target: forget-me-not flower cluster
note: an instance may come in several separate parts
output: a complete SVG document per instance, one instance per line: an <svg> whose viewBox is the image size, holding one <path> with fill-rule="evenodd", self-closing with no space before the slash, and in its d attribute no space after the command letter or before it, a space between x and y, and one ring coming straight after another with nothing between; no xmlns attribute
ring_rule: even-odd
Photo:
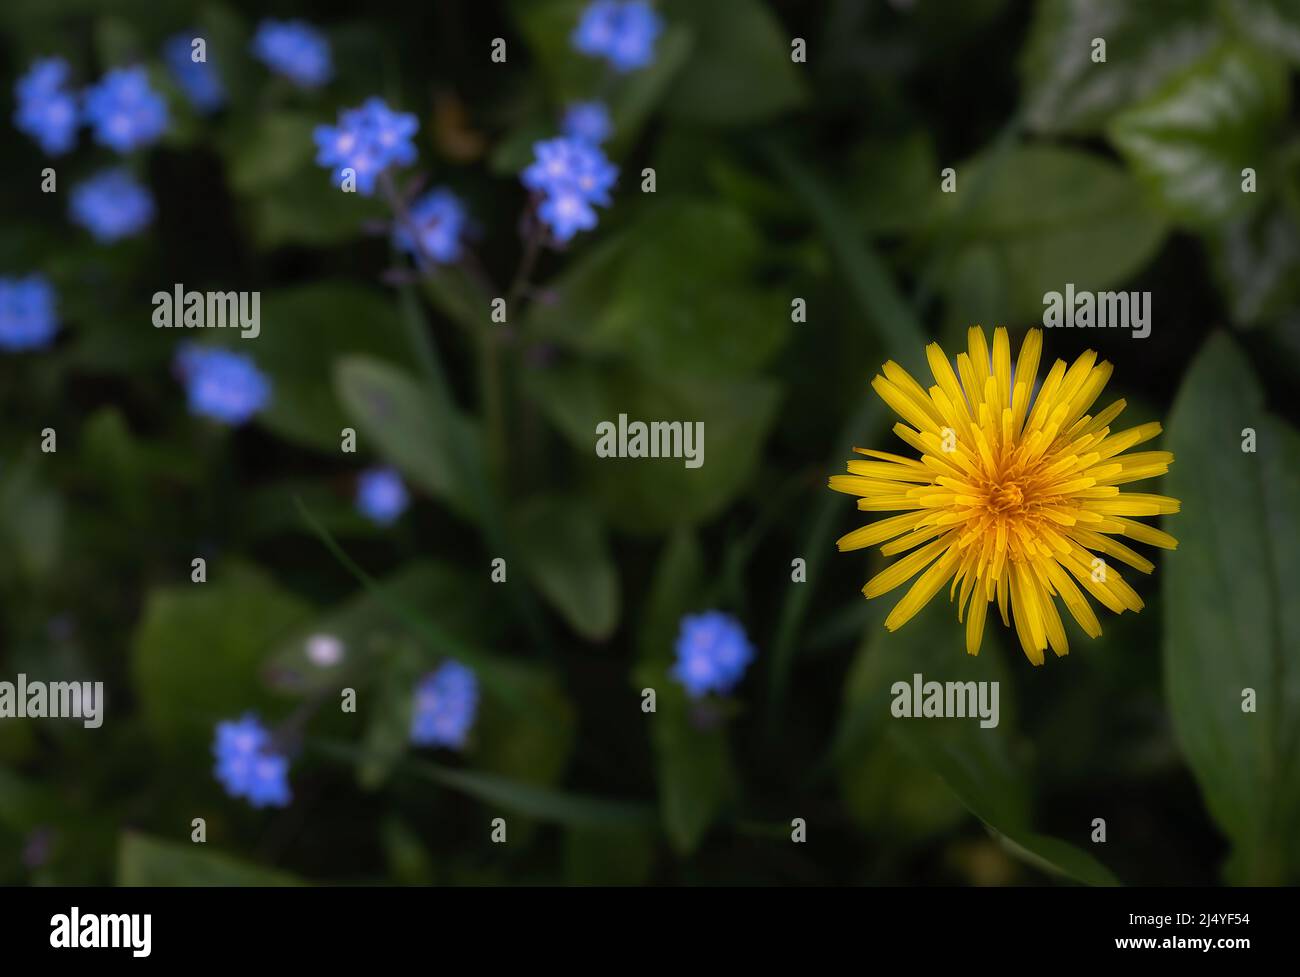
<svg viewBox="0 0 1300 977"><path fill-rule="evenodd" d="M597 215L593 205L607 206L611 203L610 192L619 172L598 147L583 140L563 136L539 142L534 146L535 160L523 171L521 179L525 186L543 196L538 211L539 216L558 243L566 243L578 232L596 227Z"/></svg>
<svg viewBox="0 0 1300 977"><path fill-rule="evenodd" d="M740 623L731 616L717 610L683 617L676 647L676 661L670 672L686 689L690 697L697 698L709 693L727 693L737 685L755 654Z"/></svg>
<svg viewBox="0 0 1300 977"><path fill-rule="evenodd" d="M187 344L180 349L176 358L177 370L186 388L189 407L192 413L232 425L244 424L269 403L271 395L271 384L249 356L219 348L210 348Z"/></svg>
<svg viewBox="0 0 1300 977"><path fill-rule="evenodd" d="M67 88L69 66L65 59L54 57L37 60L15 86L16 109L14 119L16 127L36 141L43 151L50 155L62 155L74 146L80 121L76 95Z"/></svg>
<svg viewBox="0 0 1300 977"><path fill-rule="evenodd" d="M417 241L420 254L436 263L453 263L462 256L462 243L468 220L464 204L447 188L435 188L417 199L409 208L406 221L398 223L395 230L396 245L407 253L417 254Z"/></svg>
<svg viewBox="0 0 1300 977"><path fill-rule="evenodd" d="M84 99L84 115L96 142L122 153L150 145L161 137L169 123L166 103L162 96L151 88L145 67L136 66L110 70L98 83L87 90Z"/></svg>
<svg viewBox="0 0 1300 977"><path fill-rule="evenodd" d="M333 73L331 50L327 39L322 32L301 20L283 21L268 19L260 23L252 41L252 50L255 56L275 72L287 78L302 88L316 88L329 81Z"/></svg>
<svg viewBox="0 0 1300 977"><path fill-rule="evenodd" d="M269 732L252 714L245 714L241 719L223 721L217 724L213 750L216 761L214 772L217 779L231 797L246 798L253 807L283 807L289 804L291 797L288 781L289 758L274 750Z"/></svg>
<svg viewBox="0 0 1300 977"><path fill-rule="evenodd" d="M415 744L456 748L462 748L476 717L478 702L478 684L474 671L458 662L449 659L435 671L424 678L416 687L411 728L411 739Z"/></svg>
<svg viewBox="0 0 1300 977"><path fill-rule="evenodd" d="M144 229L153 219L155 210L152 193L123 169L111 169L99 173L73 189L70 199L70 216L74 222L86 228L100 242L109 243L135 234Z"/></svg>
<svg viewBox="0 0 1300 977"><path fill-rule="evenodd" d="M43 348L51 343L58 329L55 292L48 280L38 274L25 277L0 277L0 352L19 352Z"/></svg>
<svg viewBox="0 0 1300 977"><path fill-rule="evenodd" d="M584 141L594 145L599 145L607 140L613 132L613 124L608 108L601 101L585 101L571 104L565 112L560 130L564 136Z"/></svg>
<svg viewBox="0 0 1300 977"><path fill-rule="evenodd" d="M624 73L645 67L653 62L656 42L663 28L662 19L650 4L641 0L594 0L584 11L571 39L574 48L584 54L605 59L616 71Z"/></svg>
<svg viewBox="0 0 1300 977"><path fill-rule="evenodd" d="M366 196L372 195L379 175L392 165L411 165L418 155L412 139L419 127L415 115L391 110L381 98L371 97L359 107L341 111L337 126L319 125L312 134L317 148L316 164L332 169L332 181L337 187L344 184L347 168L354 172L356 191Z"/></svg>
<svg viewBox="0 0 1300 977"><path fill-rule="evenodd" d="M170 37L164 44L163 55L168 68L186 97L200 112L207 113L214 112L224 104L226 95L221 79L212 61L193 61L193 42L196 36L192 33L182 33Z"/></svg>

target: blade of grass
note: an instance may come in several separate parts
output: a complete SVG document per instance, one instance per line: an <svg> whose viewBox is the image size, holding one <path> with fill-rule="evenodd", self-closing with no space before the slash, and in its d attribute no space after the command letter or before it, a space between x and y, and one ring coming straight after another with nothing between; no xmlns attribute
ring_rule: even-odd
<svg viewBox="0 0 1300 977"><path fill-rule="evenodd" d="M897 288L885 264L846 215L851 211L839 204L824 183L783 146L769 139L758 144L774 169L806 207L832 253L862 314L871 322L887 353L905 365L920 361L925 343L923 330L912 309ZM780 613L769 675L769 722L775 722L786 691L801 629L833 533L836 513L841 501L827 491L817 507L802 551L807 562L807 584L790 588ZM873 393L869 393L836 437L828 472L838 469L861 434L882 427L887 416L883 406Z"/></svg>
<svg viewBox="0 0 1300 977"><path fill-rule="evenodd" d="M465 794L483 802L545 821L572 826L605 827L644 827L657 825L657 812L649 805L571 793L529 784L494 774L451 768L421 760L405 759L397 767L439 785ZM316 740L307 743L322 754L355 762L365 757L365 751L344 743Z"/></svg>

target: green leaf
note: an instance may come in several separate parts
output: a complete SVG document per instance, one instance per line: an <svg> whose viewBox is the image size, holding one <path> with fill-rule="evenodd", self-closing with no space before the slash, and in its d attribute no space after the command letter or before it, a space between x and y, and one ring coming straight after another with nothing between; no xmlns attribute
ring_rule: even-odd
<svg viewBox="0 0 1300 977"><path fill-rule="evenodd" d="M1181 500L1183 516L1174 525L1181 546L1165 560L1164 656L1166 691L1175 729L1213 817L1232 841L1234 851L1226 871L1233 881L1261 883L1300 879L1300 849L1294 827L1300 820L1300 668L1294 652L1300 645L1300 608L1292 593L1300 565L1300 434L1264 410L1264 393L1244 356L1226 336L1217 333L1205 344L1185 378L1170 419L1168 445L1177 458L1168 478L1167 492ZM1243 451L1246 427L1255 431L1256 451ZM1254 690L1256 711L1246 711L1247 690Z"/></svg>
<svg viewBox="0 0 1300 977"><path fill-rule="evenodd" d="M278 687L308 695L339 686L340 672L358 668L368 673L372 662L384 659L393 649L393 641L409 632L404 621L392 606L392 600L429 611L443 632L468 643L493 640L501 634L500 623L492 614L496 603L468 573L443 563L421 560L408 564L379 582L388 600L364 589L332 611L296 626L279 642L267 660L266 675ZM311 661L307 654L308 640L315 635L330 635L343 645L344 658L338 667L323 668ZM424 660L426 665L433 663L442 650L431 647Z"/></svg>
<svg viewBox="0 0 1300 977"><path fill-rule="evenodd" d="M1043 133L1093 134L1101 130L1114 112L1149 94L1168 77L1209 50L1222 36L1213 15L1215 0L1148 0L1138 3L1127 0L1043 0L1036 7L1034 19L1020 59L1024 108L1030 128ZM1106 39L1106 63L1093 63L1093 39Z"/></svg>
<svg viewBox="0 0 1300 977"><path fill-rule="evenodd" d="M772 165L805 205L841 269L860 312L867 318L889 354L905 365L920 361L924 354L924 333L914 311L903 297L883 259L865 243L863 230L851 217L851 209L839 200L826 182L806 166L780 142L770 139L760 143Z"/></svg>
<svg viewBox="0 0 1300 977"><path fill-rule="evenodd" d="M1225 8L1230 16L1235 27L1259 45L1270 48L1283 55L1293 64L1300 64L1300 5L1293 0L1226 0Z"/></svg>
<svg viewBox="0 0 1300 977"><path fill-rule="evenodd" d="M274 643L309 613L307 607L258 570L222 559L209 559L207 583L189 583L153 589L145 598L141 619L132 642L131 675L148 730L163 750L200 755L209 748L214 722L274 704L258 681L261 664ZM187 564L178 571L189 575Z"/></svg>
<svg viewBox="0 0 1300 977"><path fill-rule="evenodd" d="M864 756L878 755L885 769L899 765L902 758L939 778L957 799L1008 844L1009 850L1043 868L1092 884L1112 884L1115 879L1094 859L1065 842L1036 834L1033 830L1028 778L1015 761L1015 710L1009 669L1024 665L1018 657L1010 660L997 632L1000 622L988 621L980 656L965 654L964 633L952 605L939 597L896 632L885 631L880 622L890 602L887 598L876 612L846 683L845 706L832 754L844 777L861 777ZM911 702L914 677L919 674L923 683L988 682L985 704L991 706L993 690L997 690L997 726L983 727L981 718L897 717L892 708L900 696ZM886 798L866 814L873 820L892 824L898 818L897 798ZM912 793L923 798L932 785L911 770L905 782ZM942 824L946 817L941 810L933 823Z"/></svg>
<svg viewBox="0 0 1300 977"><path fill-rule="evenodd" d="M668 674L674 656L673 647L683 614L695 609L705 582L703 557L694 536L680 531L671 537L662 554L650 591L639 644L639 663L634 676L638 689L655 689L656 711L645 715L650 722L663 824L675 851L690 854L736 791L736 779L722 717L708 715L711 707L690 702L683 688Z"/></svg>
<svg viewBox="0 0 1300 977"><path fill-rule="evenodd" d="M340 401L356 425L364 443L375 446L379 453L420 487L447 501L459 514L473 516L479 505L469 467L481 464L473 422L449 408L441 412L433 398L404 370L369 357L349 355L336 361L335 383Z"/></svg>
<svg viewBox="0 0 1300 977"><path fill-rule="evenodd" d="M0 541L4 547L9 565L0 572L10 572L16 568L25 578L36 579L47 577L57 569L62 549L65 509L62 497L46 485L38 463L32 457L0 467Z"/></svg>
<svg viewBox="0 0 1300 977"><path fill-rule="evenodd" d="M539 667L495 657L489 663L496 684L507 682L522 702L522 709L488 698L484 699L468 755L475 765L523 784L550 786L560 782L573 749L576 727L575 708L554 674Z"/></svg>
<svg viewBox="0 0 1300 977"><path fill-rule="evenodd" d="M592 353L627 356L644 372L652 374L741 375L754 372L767 362L785 340L791 323L788 295L758 285L762 244L757 228L741 209L725 203L690 199L667 201L647 210L617 242L592 251L554 285L555 303L535 305L530 324L549 338Z"/></svg>
<svg viewBox="0 0 1300 977"><path fill-rule="evenodd" d="M610 523L631 533L656 533L675 526L696 524L720 512L748 483L779 399L776 384L763 380L671 378L652 380L622 365L576 364L542 369L527 380L534 399L576 450L581 471ZM681 422L683 426L703 423L703 453L698 467L686 467L685 458L598 458L595 453L599 423L617 423L621 413L629 420Z"/></svg>
<svg viewBox="0 0 1300 977"><path fill-rule="evenodd" d="M541 787L493 774L447 767L423 761L407 760L400 770L465 794L494 808L525 815L543 821L578 827L620 828L653 824L653 811L644 805ZM319 742L313 744L319 752L347 760L357 759L360 751L346 744Z"/></svg>
<svg viewBox="0 0 1300 977"><path fill-rule="evenodd" d="M686 25L695 37L691 56L675 80L665 104L666 114L680 121L717 126L745 126L767 121L807 102L807 88L799 66L791 61L791 37L760 0L713 0L707 4L689 0L666 0L662 10L667 23Z"/></svg>
<svg viewBox="0 0 1300 977"><path fill-rule="evenodd" d="M1287 109L1290 82L1282 65L1253 47L1231 46L1221 49L1167 83L1151 97L1114 118L1108 134L1167 214L1191 225L1216 224L1248 212L1255 205L1259 195L1242 192L1243 168L1254 168L1265 187L1275 178L1271 159Z"/></svg>
<svg viewBox="0 0 1300 977"><path fill-rule="evenodd" d="M515 517L514 539L525 570L543 595L578 633L592 641L605 641L617 626L620 608L618 573L610 554L603 525L595 513L578 499L549 497L530 500Z"/></svg>
<svg viewBox="0 0 1300 977"><path fill-rule="evenodd" d="M871 235L889 234L916 229L926 222L939 197L939 169L932 138L924 130L918 130L903 136L867 140L851 153L845 173L849 199L860 230Z"/></svg>
<svg viewBox="0 0 1300 977"><path fill-rule="evenodd" d="M407 638L391 648L380 665L381 673L376 687L367 691L367 700L370 704L363 743L364 755L357 767L357 782L363 790L375 790L385 783L408 750L410 735L414 689L421 675L424 657L416 646Z"/></svg>
<svg viewBox="0 0 1300 977"><path fill-rule="evenodd" d="M398 310L392 298L369 288L339 283L316 283L266 292L261 305L261 334L254 340L234 344L242 348L245 344L274 382L271 405L259 416L259 422L281 437L336 454L340 447L341 430L349 424L331 383L331 366L341 356L366 355L399 363L408 357L406 340Z"/></svg>
<svg viewBox="0 0 1300 977"><path fill-rule="evenodd" d="M1244 326L1253 326L1291 311L1300 306L1300 229L1290 215L1283 211L1267 211L1233 221L1215 231L1211 239L1215 274L1228 299L1234 323Z"/></svg>
<svg viewBox="0 0 1300 977"><path fill-rule="evenodd" d="M198 886L290 886L303 884L302 880L290 874L266 868L214 852L209 852L194 844L165 841L133 832L122 834L118 854L117 884L124 886L160 886L175 885Z"/></svg>
<svg viewBox="0 0 1300 977"><path fill-rule="evenodd" d="M982 251L981 260L987 265L990 257L999 269L1010 304L1001 319L1042 319L1044 292L1063 290L1067 282L1082 290L1101 290L1123 282L1141 269L1157 250L1165 234L1165 223L1146 205L1139 185L1117 166L1093 154L1047 146L1023 146L999 158L979 157L957 167L958 184L984 181L984 193L961 215L959 238L954 256L954 269L964 269L973 248ZM944 195L947 214L957 217L960 193ZM954 281L964 280L954 272Z"/></svg>
<svg viewBox="0 0 1300 977"><path fill-rule="evenodd" d="M326 118L297 111L279 110L242 116L224 135L221 142L232 192L246 201L258 246L268 249L289 244L327 246L358 237L365 222L385 217L386 209L380 197L344 192L332 184L329 171L314 164L313 129Z"/></svg>

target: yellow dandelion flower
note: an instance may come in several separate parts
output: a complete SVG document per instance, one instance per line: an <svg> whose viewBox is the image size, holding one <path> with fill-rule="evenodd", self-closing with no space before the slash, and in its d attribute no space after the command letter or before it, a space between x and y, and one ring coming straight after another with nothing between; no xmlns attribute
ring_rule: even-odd
<svg viewBox="0 0 1300 977"><path fill-rule="evenodd" d="M837 541L841 552L880 544L885 556L905 555L871 579L862 590L867 598L879 597L921 574L885 619L888 630L898 630L947 583L966 625L966 652L978 655L989 605L996 600L1004 626L1013 624L1029 661L1041 666L1048 645L1060 657L1069 651L1057 597L1089 637L1101 634L1100 624L1083 591L1115 613L1143 608L1142 599L1106 561L1117 560L1148 574L1154 565L1114 536L1173 550L1178 542L1168 534L1131 518L1179 512L1179 501L1166 496L1120 491L1120 485L1165 474L1174 457L1169 451L1126 452L1162 432L1154 421L1112 434L1110 426L1126 405L1121 398L1094 415L1087 414L1111 375L1112 366L1088 350L1070 366L1058 359L1033 395L1042 344L1041 330L1028 331L1013 370L1007 329L996 328L991 352L982 327L969 329L969 351L958 355L956 370L937 342L926 349L936 383L927 391L898 364L888 361L871 385L904 422L894 425L894 432L921 455L920 460L880 451L853 448L868 459L847 462L848 474L830 477L830 489L857 496L861 511L900 513L854 530Z"/></svg>

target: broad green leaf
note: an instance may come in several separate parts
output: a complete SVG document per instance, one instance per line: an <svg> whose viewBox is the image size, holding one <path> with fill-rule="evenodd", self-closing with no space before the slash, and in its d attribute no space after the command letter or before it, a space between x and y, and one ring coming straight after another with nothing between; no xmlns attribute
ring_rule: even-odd
<svg viewBox="0 0 1300 977"><path fill-rule="evenodd" d="M1300 307L1300 229L1291 215L1284 211L1268 211L1235 220L1216 230L1211 240L1216 276L1228 299L1234 322L1243 326L1252 326Z"/></svg>
<svg viewBox="0 0 1300 977"><path fill-rule="evenodd" d="M1171 80L1146 100L1117 116L1108 129L1110 137L1165 212L1179 221L1193 225L1216 224L1248 212L1260 197L1243 191L1243 168L1252 167L1265 185L1277 179L1271 159L1287 109L1289 86L1286 71L1279 63L1254 48L1231 46L1222 48Z"/></svg>
<svg viewBox="0 0 1300 977"><path fill-rule="evenodd" d="M536 62L538 71L553 99L560 102L590 97L590 93L597 90L604 68L602 61L581 54L573 49L571 39L588 0L511 0L509 7L510 13Z"/></svg>
<svg viewBox="0 0 1300 977"><path fill-rule="evenodd" d="M983 193L962 217L953 269L962 269L970 249L981 249L983 262L993 261L1000 269L1010 302L1001 319L1042 319L1044 292L1063 290L1068 282L1081 290L1099 290L1118 285L1140 270L1157 250L1165 234L1165 223L1145 203L1139 185L1117 166L1093 154L1048 146L1023 146L998 159L979 157L957 167L959 194L944 194L947 211L956 216L962 181L985 181Z"/></svg>
<svg viewBox="0 0 1300 977"><path fill-rule="evenodd" d="M42 466L31 457L0 467L0 541L8 555L8 566L0 570L0 574L12 573L15 569L27 579L40 579L52 574L57 568L61 552L66 511L62 497L47 484L47 476L40 471Z"/></svg>
<svg viewBox="0 0 1300 977"><path fill-rule="evenodd" d="M695 524L713 516L745 488L757 462L761 445L775 412L778 394L775 384L762 380L672 378L650 379L624 366L576 364L542 369L529 378L531 392L547 416L570 441L579 459L579 466L611 524L632 533L656 533L674 526ZM703 454L696 439L691 445L698 467L687 467L685 457L597 458L598 425L605 421L617 426L620 413L632 420L682 422L680 449L684 454L687 425L694 435L703 424Z"/></svg>
<svg viewBox="0 0 1300 977"><path fill-rule="evenodd" d="M799 65L791 61L791 37L761 0L716 0L703 4L692 0L667 0L662 9L667 23L687 25L695 39L690 56L674 82L665 105L666 113L677 120L719 126L743 126L764 122L802 105L807 100L807 87Z"/></svg>
<svg viewBox="0 0 1300 977"><path fill-rule="evenodd" d="M1293 0L1226 0L1225 7L1235 27L1260 45L1271 48L1288 58L1292 64L1300 64L1300 5Z"/></svg>
<svg viewBox="0 0 1300 977"><path fill-rule="evenodd" d="M610 554L603 524L594 512L579 500L572 498L548 497L530 500L515 516L514 540L525 569L538 589L578 633L591 641L605 641L617 626L620 608L618 573Z"/></svg>
<svg viewBox="0 0 1300 977"><path fill-rule="evenodd" d="M1234 845L1226 873L1232 881L1262 883L1300 879L1300 848L1294 827L1300 822L1300 666L1295 653L1300 644L1300 606L1292 596L1300 565L1300 434L1265 410L1263 392L1245 357L1229 339L1218 333L1207 342L1184 379L1169 422L1168 448L1176 454L1165 491L1182 501L1182 514L1167 527L1179 538L1179 549L1165 560L1164 656L1166 692L1175 730L1211 813ZM1255 433L1254 451L1244 450L1248 428Z"/></svg>
<svg viewBox="0 0 1300 977"><path fill-rule="evenodd" d="M251 117L246 128L231 132L229 144L225 147L228 155L228 178L232 191L241 195L277 189L306 172L315 154L313 130L322 121L297 112L275 111ZM322 168L317 175L328 185L328 172Z"/></svg>
<svg viewBox="0 0 1300 977"><path fill-rule="evenodd" d="M676 199L646 210L622 238L591 252L555 285L556 302L534 307L531 323L549 337L590 352L630 357L645 374L726 376L751 373L769 361L790 330L789 296L759 285L762 240L752 221L739 209L726 203Z"/></svg>
<svg viewBox="0 0 1300 977"><path fill-rule="evenodd" d="M376 685L366 690L367 714L363 744L364 756L357 766L357 781L362 790L375 790L386 782L409 747L414 690L423 670L420 650L408 638L397 643L371 668L380 672Z"/></svg>
<svg viewBox="0 0 1300 977"><path fill-rule="evenodd" d="M931 137L924 131L918 130L903 136L865 141L850 154L844 175L857 223L864 233L875 235L910 231L924 225L938 201L940 169Z"/></svg>
<svg viewBox="0 0 1300 977"><path fill-rule="evenodd" d="M331 245L359 236L365 223L387 214L381 197L344 192L332 185L330 172L314 163L313 128L333 118L283 109L244 116L223 135L221 146L227 161L229 183L234 194L247 202L255 238L261 248L272 248L288 244Z"/></svg>
<svg viewBox="0 0 1300 977"><path fill-rule="evenodd" d="M1101 130L1114 112L1152 92L1162 81L1209 50L1222 35L1214 16L1214 0L1042 0L1036 7L1030 33L1020 56L1023 108L1030 128L1045 133L1092 134ZM1106 63L1093 62L1093 41L1099 37L1106 41Z"/></svg>
<svg viewBox="0 0 1300 977"><path fill-rule="evenodd" d="M166 841L133 832L125 832L121 838L118 855L117 884L125 886L288 886L304 884L302 880L290 874L270 869L207 850L188 842Z"/></svg>
<svg viewBox="0 0 1300 977"><path fill-rule="evenodd" d="M643 616L637 627L637 651L639 660L656 662L666 668L673 658L673 643L678 633L680 617L688 611L705 609L696 605L705 582L705 556L697 538L691 531L679 530L668 537L663 549L651 588L643 605Z"/></svg>
<svg viewBox="0 0 1300 977"><path fill-rule="evenodd" d="M473 423L458 412L441 412L431 396L404 370L370 357L349 356L338 359L335 369L335 388L348 416L355 422L363 444L369 445L422 488L447 501L460 514L471 515L478 511L471 468L480 464ZM449 424L439 424L439 418L450 415Z"/></svg>
<svg viewBox="0 0 1300 977"><path fill-rule="evenodd" d="M635 673L636 690L655 689L655 711L644 715L650 725L659 787L660 811L664 827L675 850L686 855L694 851L715 819L734 795L738 778L733 768L723 717L710 704L692 702L668 672L674 659L674 645L684 613L702 609L697 604L705 582L703 556L695 537L679 531L666 544L653 580L640 633L639 663Z"/></svg>
<svg viewBox="0 0 1300 977"><path fill-rule="evenodd" d="M273 705L260 681L261 664L276 642L308 615L308 608L262 572L223 558L208 558L207 583L190 583L188 563L176 569L186 582L152 590L146 597L132 644L131 675L147 728L162 750L203 755L209 748L215 722Z"/></svg>
<svg viewBox="0 0 1300 977"><path fill-rule="evenodd" d="M236 348L248 350L273 380L272 402L257 420L278 436L336 454L340 449L342 428L350 425L331 383L331 365L341 356L366 355L397 363L408 357L406 340L396 304L391 297L372 289L341 283L319 283L264 292L261 302L261 333L256 339L232 343Z"/></svg>
<svg viewBox="0 0 1300 977"><path fill-rule="evenodd" d="M522 709L494 697L484 697L468 754L475 767L522 783L549 786L560 782L572 752L576 731L575 708L555 675L540 667L493 655L489 664L495 684L508 683L522 701Z"/></svg>
<svg viewBox="0 0 1300 977"><path fill-rule="evenodd" d="M987 622L980 656L965 654L963 629L952 606L941 595L897 632L885 632L878 617L888 610L888 598L872 622L846 684L845 706L834 748L842 779L864 776L863 757L878 754L877 764L899 765L902 758L939 779L964 806L978 817L1021 858L1029 853L1037 866L1092 884L1114 883L1113 877L1091 857L1063 841L1043 837L1033 832L1028 778L1015 761L1015 709L1010 678L1011 669L1027 667L1019 656L1009 659L996 616ZM984 727L989 717L923 717L895 715L895 703L911 705L918 674L923 696L928 683L964 683L984 683L986 699L975 703L992 713L993 690L997 688L996 726ZM868 814L872 822L896 822L898 798L887 798ZM909 790L922 798L932 787L927 777L910 770L903 780ZM942 808L930 814L936 827L947 819ZM845 790L852 796L851 780Z"/></svg>

